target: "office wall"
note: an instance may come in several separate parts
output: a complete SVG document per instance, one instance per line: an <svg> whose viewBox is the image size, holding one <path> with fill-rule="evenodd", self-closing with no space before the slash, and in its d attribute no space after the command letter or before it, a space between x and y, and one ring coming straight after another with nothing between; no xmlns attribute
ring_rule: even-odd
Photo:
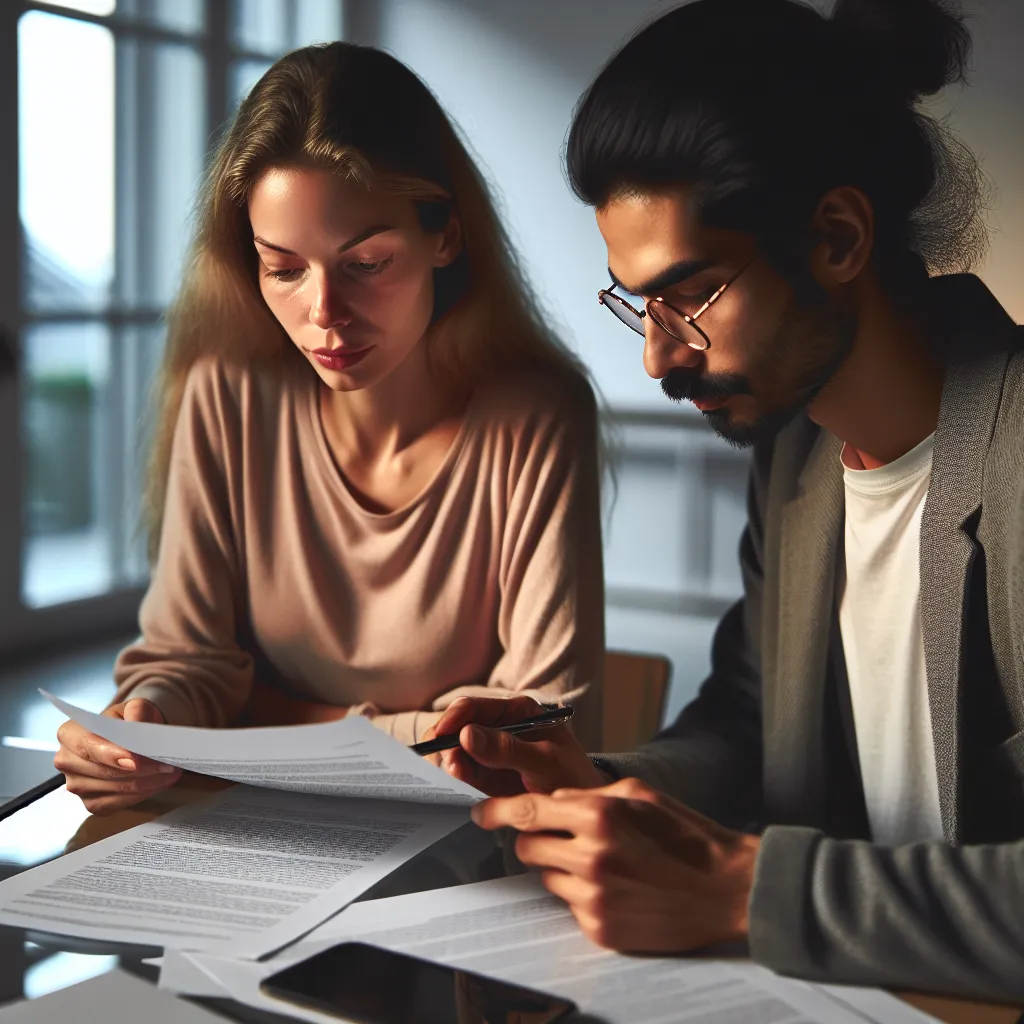
<svg viewBox="0 0 1024 1024"><path fill-rule="evenodd" d="M948 117L965 142L980 156L996 190L987 220L991 230L991 249L980 274L1017 323L1024 323L1024 62L1020 59L1024 44L1024 0L968 0L975 48L970 86L948 91L931 105L936 113Z"/></svg>
<svg viewBox="0 0 1024 1024"><path fill-rule="evenodd" d="M599 307L594 294L606 279L605 252L590 211L575 201L565 185L560 152L575 101L606 59L634 29L676 3L636 0L346 0L348 37L387 48L422 75L460 126L503 201L506 220L538 297L591 367L610 405L625 416L619 495L610 526L606 555L609 643L615 646L662 651L672 658L676 675L668 712L684 704L707 670L709 640L718 615L739 590L734 551L743 520L745 459L708 434L691 410L672 407L642 371L640 345ZM1024 71L1017 55L1024 42L1024 4L1015 0L975 0L975 87L942 97L937 105L983 157L999 189L992 215L993 246L982 275L1015 317L1024 322L1024 185Z"/></svg>
<svg viewBox="0 0 1024 1024"><path fill-rule="evenodd" d="M674 663L673 710L692 693L707 667L710 635L717 617L739 590L734 547L742 524L746 457L714 441L693 409L670 406L641 365L642 341L619 325L596 301L596 291L607 282L606 254L591 211L572 198L563 178L561 151L574 104L599 67L640 21L669 5L643 0L491 3L478 0L380 0L366 3L348 2L349 36L387 48L423 76L462 130L503 202L505 218L539 300L591 367L609 405L627 416L619 435L623 450L617 499L607 532L608 638L610 646L666 653Z"/></svg>

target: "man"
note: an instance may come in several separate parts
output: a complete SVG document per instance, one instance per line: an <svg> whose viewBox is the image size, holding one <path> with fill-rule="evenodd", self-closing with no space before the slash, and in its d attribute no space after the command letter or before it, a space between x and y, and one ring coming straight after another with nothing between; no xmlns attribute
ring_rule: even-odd
<svg viewBox="0 0 1024 1024"><path fill-rule="evenodd" d="M691 399L723 438L753 448L748 525L741 544L744 596L718 626L710 678L673 725L636 753L588 758L566 728L519 739L486 727L529 715L530 700L456 702L437 731L459 731L462 748L444 757L449 770L499 797L474 809L480 826L518 828L517 850L599 944L626 951L674 952L745 938L755 959L781 972L822 980L909 987L1013 1000L1024 998L1024 338L980 280L966 273L929 277L929 270L966 269L983 250L978 167L964 147L918 109L917 100L961 76L971 40L959 14L938 0L840 0L830 20L789 0L699 0L667 14L628 43L603 70L577 109L567 149L575 192L595 207L613 282L600 298L625 325L645 334L644 365L671 399Z"/></svg>

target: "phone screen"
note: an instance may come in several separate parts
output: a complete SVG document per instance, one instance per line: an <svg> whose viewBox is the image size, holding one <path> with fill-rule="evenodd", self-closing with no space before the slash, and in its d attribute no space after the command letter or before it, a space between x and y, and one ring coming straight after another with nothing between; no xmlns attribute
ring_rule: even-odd
<svg viewBox="0 0 1024 1024"><path fill-rule="evenodd" d="M342 943L265 979L260 986L268 995L330 1013L361 1024L547 1024L562 1019L576 1008L570 1001L362 943Z"/></svg>

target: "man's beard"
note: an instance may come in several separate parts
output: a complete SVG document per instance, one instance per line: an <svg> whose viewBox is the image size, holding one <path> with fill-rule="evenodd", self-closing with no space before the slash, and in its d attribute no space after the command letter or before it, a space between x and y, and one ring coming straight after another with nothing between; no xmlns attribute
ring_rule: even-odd
<svg viewBox="0 0 1024 1024"><path fill-rule="evenodd" d="M812 308L791 307L766 349L760 362L765 372L753 376L768 380L775 377L769 390L783 396L782 400L752 421L736 421L728 408L713 409L702 413L709 424L723 439L738 448L745 448L773 438L813 401L838 371L852 348L856 327L852 317L835 308L827 298L825 302ZM699 374L677 367L661 379L662 390L672 401L695 400L723 400L740 395L756 396L765 389L756 389L751 378L737 374ZM790 374L790 380L781 379L777 369L784 362Z"/></svg>

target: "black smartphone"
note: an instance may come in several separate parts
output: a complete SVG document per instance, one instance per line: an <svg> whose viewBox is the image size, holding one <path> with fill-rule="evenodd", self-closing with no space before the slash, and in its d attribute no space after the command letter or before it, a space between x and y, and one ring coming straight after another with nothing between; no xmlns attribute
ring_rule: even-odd
<svg viewBox="0 0 1024 1024"><path fill-rule="evenodd" d="M563 1019L576 1010L575 1004L561 998L367 944L346 941L263 979L260 988L269 996L331 1014L359 1024L546 1024Z"/></svg>

